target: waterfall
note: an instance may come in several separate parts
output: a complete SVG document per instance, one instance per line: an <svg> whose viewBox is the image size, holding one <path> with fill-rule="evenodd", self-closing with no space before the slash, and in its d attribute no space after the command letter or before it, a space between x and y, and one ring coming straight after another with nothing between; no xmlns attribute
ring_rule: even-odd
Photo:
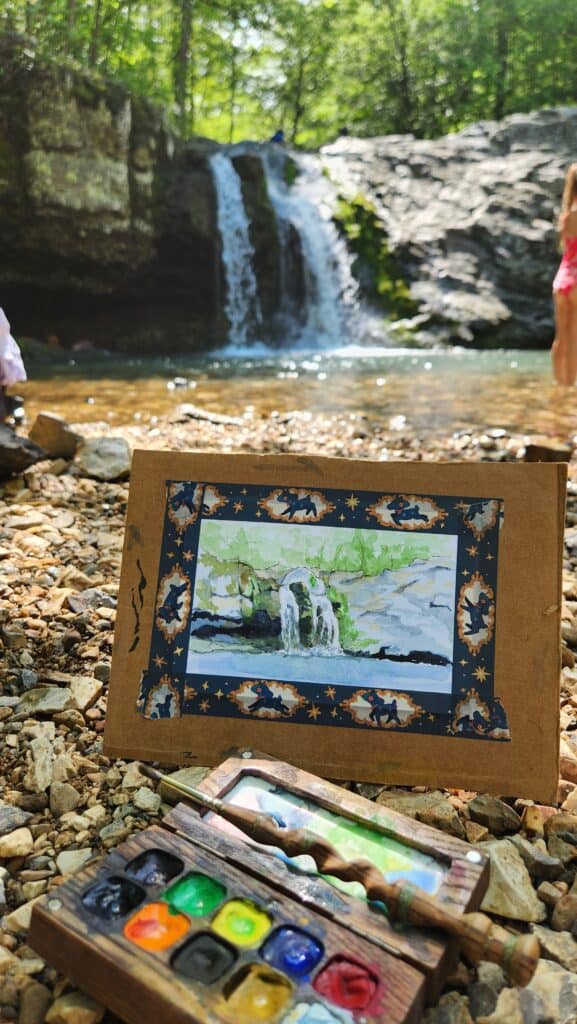
<svg viewBox="0 0 577 1024"><path fill-rule="evenodd" d="M334 654L342 653L340 645L338 621L322 580L306 567L299 567L287 573L281 582L279 590L281 617L281 637L286 654L297 653ZM301 611L293 588L297 584L302 588L305 608L310 608L311 618L311 634L305 644L301 633Z"/></svg>
<svg viewBox="0 0 577 1024"><path fill-rule="evenodd" d="M229 322L229 342L234 345L243 345L250 339L251 329L262 322L256 279L253 268L254 251L250 240L249 225L245 210L240 179L229 156L220 152L211 156L210 160L217 197L217 217L222 247L222 257L226 278L226 300L224 309Z"/></svg>
<svg viewBox="0 0 577 1024"><path fill-rule="evenodd" d="M302 249L306 297L304 321L293 323L293 334L297 328L301 341L308 345L341 345L346 343L353 333L359 317L358 287L352 272L350 254L332 219L332 211L336 197L335 191L323 173L318 159L309 155L290 154L299 172L293 184L289 187L285 180L286 161L284 152L269 147L265 153L264 160L269 198L276 214L281 254L281 284L287 278L286 261L287 243L291 226L297 231ZM287 320L294 312L285 298L281 311Z"/></svg>

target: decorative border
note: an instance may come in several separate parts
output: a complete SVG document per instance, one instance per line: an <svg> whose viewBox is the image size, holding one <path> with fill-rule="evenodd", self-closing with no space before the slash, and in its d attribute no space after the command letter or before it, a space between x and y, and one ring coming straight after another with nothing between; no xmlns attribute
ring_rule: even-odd
<svg viewBox="0 0 577 1024"><path fill-rule="evenodd" d="M490 498L341 491L335 489L166 481L166 506L148 671L143 673L137 705L140 714L151 720L189 715L291 722L310 725L362 729L379 729L499 741L510 740L506 712L494 690L494 665L499 531L503 520L503 499ZM186 669L200 527L205 518L251 523L280 522L393 532L420 531L457 535L456 591L451 694L396 690L303 682L187 674ZM136 637L140 629L140 607L134 605Z"/></svg>

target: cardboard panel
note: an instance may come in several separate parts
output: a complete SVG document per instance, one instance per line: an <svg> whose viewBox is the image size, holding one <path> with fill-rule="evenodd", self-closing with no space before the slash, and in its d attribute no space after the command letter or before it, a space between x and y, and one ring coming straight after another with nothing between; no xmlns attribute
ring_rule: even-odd
<svg viewBox="0 0 577 1024"><path fill-rule="evenodd" d="M555 796L558 772L558 722L561 559L566 466L559 464L453 464L376 463L307 457L136 452L133 463L105 740L107 754L177 763L216 764L233 746L255 747L329 777L404 784L452 785L550 800Z"/></svg>

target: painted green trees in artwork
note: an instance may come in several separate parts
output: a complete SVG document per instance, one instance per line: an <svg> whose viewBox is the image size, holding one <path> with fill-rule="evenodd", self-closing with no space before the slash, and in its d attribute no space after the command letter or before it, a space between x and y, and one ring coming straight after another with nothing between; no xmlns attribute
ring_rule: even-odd
<svg viewBox="0 0 577 1024"><path fill-rule="evenodd" d="M195 133L230 142L245 138L266 139L281 127L288 142L314 147L335 138L341 130L364 136L411 132L418 136L435 136L481 119L498 119L512 112L577 102L577 5L570 0L153 0L0 0L0 32L24 33L37 53L114 79L164 105L175 128L185 137Z"/></svg>

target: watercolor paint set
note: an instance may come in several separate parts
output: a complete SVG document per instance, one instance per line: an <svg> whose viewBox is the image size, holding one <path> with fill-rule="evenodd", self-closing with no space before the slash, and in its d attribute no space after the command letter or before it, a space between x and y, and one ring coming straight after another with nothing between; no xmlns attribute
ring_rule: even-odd
<svg viewBox="0 0 577 1024"><path fill-rule="evenodd" d="M417 1024L426 1001L435 999L454 961L454 948L441 934L390 925L382 905L369 904L359 887L318 876L300 857L293 861L231 834L230 826L213 814L202 816L182 802L170 810L162 824L142 831L34 904L29 943L54 966L129 1024L250 1024L260 1021L277 1024ZM467 858L471 847L286 764L238 755L211 772L203 782L205 789L245 804L256 802L288 824L306 818L306 828L332 833L332 842L346 856L367 855L386 874L402 874L463 911L479 904L486 885L486 862Z"/></svg>

